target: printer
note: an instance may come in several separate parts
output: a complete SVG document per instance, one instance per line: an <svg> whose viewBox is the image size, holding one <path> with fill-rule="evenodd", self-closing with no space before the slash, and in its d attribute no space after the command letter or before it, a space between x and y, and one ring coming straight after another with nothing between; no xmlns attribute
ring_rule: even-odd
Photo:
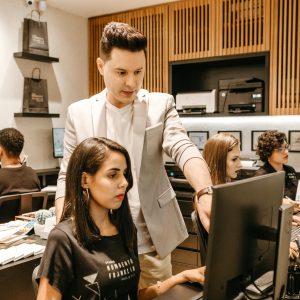
<svg viewBox="0 0 300 300"><path fill-rule="evenodd" d="M253 78L248 78L240 78L220 79L218 85L219 94L218 95L218 111L222 113L223 112L236 113L247 113L264 112L264 80L258 78L252 77Z"/></svg>
<svg viewBox="0 0 300 300"><path fill-rule="evenodd" d="M214 113L216 110L216 89L212 89L214 90L205 91L201 91L192 93L178 93L176 96L176 109L180 112L188 113L193 114L193 113L197 114Z"/></svg>

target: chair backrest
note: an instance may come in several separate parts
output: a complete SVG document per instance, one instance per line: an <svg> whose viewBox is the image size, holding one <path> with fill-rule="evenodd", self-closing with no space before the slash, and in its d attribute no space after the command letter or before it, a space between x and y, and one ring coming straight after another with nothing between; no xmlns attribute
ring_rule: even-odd
<svg viewBox="0 0 300 300"><path fill-rule="evenodd" d="M201 266L204 266L205 264L207 252L208 238L208 233L204 227L202 223L196 210L194 210L191 214L192 221L194 226L194 228L199 238L200 248L200 252Z"/></svg>
<svg viewBox="0 0 300 300"><path fill-rule="evenodd" d="M21 199L21 195L19 194L15 194L13 195L1 196L0 199L0 223L5 223L15 219L15 216L19 214Z"/></svg>
<svg viewBox="0 0 300 300"><path fill-rule="evenodd" d="M40 265L39 265L35 267L32 274L32 282L34 294L34 299L36 299L38 291L38 288L37 275Z"/></svg>
<svg viewBox="0 0 300 300"><path fill-rule="evenodd" d="M47 192L31 192L33 193L28 193L8 195L0 197L0 223L8 222L9 221L14 220L16 215L19 215L25 213L47 208L47 204L48 196Z"/></svg>

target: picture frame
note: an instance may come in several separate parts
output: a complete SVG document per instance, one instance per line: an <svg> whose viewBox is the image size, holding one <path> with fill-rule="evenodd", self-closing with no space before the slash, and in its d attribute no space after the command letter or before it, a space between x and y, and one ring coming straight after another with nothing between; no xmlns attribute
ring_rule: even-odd
<svg viewBox="0 0 300 300"><path fill-rule="evenodd" d="M290 146L289 152L300 152L300 130L289 130L288 133L288 139Z"/></svg>
<svg viewBox="0 0 300 300"><path fill-rule="evenodd" d="M258 137L267 130L252 130L251 133L251 149L252 151L256 151Z"/></svg>
<svg viewBox="0 0 300 300"><path fill-rule="evenodd" d="M203 150L204 146L207 141L209 137L209 132L207 131L187 131L188 135L192 142L196 145L199 150Z"/></svg>
<svg viewBox="0 0 300 300"><path fill-rule="evenodd" d="M240 150L242 150L242 131L222 131L224 130L220 131L222 130L218 131L218 133L225 133L230 134L237 138L239 140L240 144Z"/></svg>

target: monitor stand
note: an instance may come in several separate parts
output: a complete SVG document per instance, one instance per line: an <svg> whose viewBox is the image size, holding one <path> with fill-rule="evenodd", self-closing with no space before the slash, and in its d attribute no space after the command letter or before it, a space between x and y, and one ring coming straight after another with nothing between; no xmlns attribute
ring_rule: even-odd
<svg viewBox="0 0 300 300"><path fill-rule="evenodd" d="M276 265L274 277L274 295L273 299L277 300L279 299L283 299L286 291L289 261L289 249L291 237L292 221L293 211L293 207L288 204L282 204L279 209L279 231L277 248L276 259L275 265Z"/></svg>

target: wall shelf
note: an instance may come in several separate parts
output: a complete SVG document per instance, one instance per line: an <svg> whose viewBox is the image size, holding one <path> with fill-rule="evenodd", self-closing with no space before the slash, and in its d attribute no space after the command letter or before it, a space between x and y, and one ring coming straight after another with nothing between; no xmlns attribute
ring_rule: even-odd
<svg viewBox="0 0 300 300"><path fill-rule="evenodd" d="M14 117L30 117L47 118L59 118L60 115L59 114L47 113L40 113L23 112L19 113L14 113Z"/></svg>
<svg viewBox="0 0 300 300"><path fill-rule="evenodd" d="M15 52L14 55L15 58L18 58L32 60L49 63L58 62L59 62L59 58L52 57L48 56L39 55L26 52Z"/></svg>

